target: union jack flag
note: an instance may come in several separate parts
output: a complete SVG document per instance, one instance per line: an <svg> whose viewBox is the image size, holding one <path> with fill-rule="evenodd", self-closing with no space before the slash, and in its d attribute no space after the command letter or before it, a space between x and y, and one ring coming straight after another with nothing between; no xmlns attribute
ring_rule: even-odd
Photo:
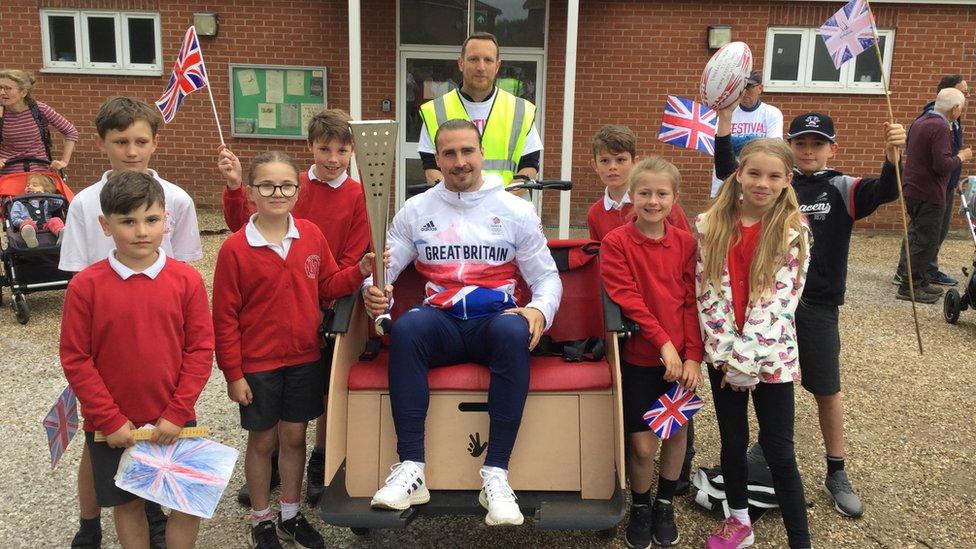
<svg viewBox="0 0 976 549"><path fill-rule="evenodd" d="M124 453L115 480L115 486L146 499L185 513L204 518L211 518L223 492L228 483L238 456L237 450L204 438L184 438L172 444L162 445L144 441L138 442Z"/></svg>
<svg viewBox="0 0 976 549"><path fill-rule="evenodd" d="M820 27L820 34L837 70L848 60L852 59L875 43L874 19L866 0L851 0L839 10Z"/></svg>
<svg viewBox="0 0 976 549"><path fill-rule="evenodd" d="M643 417L649 428L662 440L669 438L685 424L703 405L701 398L694 392L686 389L675 382L672 387L656 401Z"/></svg>
<svg viewBox="0 0 976 549"><path fill-rule="evenodd" d="M194 27L191 26L186 32L182 45L173 68L173 72L162 97L155 103L167 124L172 121L178 109L187 95L208 85L208 79L198 38Z"/></svg>
<svg viewBox="0 0 976 549"><path fill-rule="evenodd" d="M77 431L79 424L77 400L75 395L70 386L66 386L60 394L50 410L43 419L43 425L46 431L51 457L51 465L53 469L64 453L71 440Z"/></svg>
<svg viewBox="0 0 976 549"><path fill-rule="evenodd" d="M661 128L658 137L660 141L679 147L694 149L709 155L714 155L714 143L717 121L716 113L707 107L689 99L669 95L665 105Z"/></svg>

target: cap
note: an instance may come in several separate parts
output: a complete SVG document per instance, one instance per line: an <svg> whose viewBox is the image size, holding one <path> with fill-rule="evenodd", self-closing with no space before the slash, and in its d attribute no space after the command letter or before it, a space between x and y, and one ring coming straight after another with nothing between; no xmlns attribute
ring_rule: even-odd
<svg viewBox="0 0 976 549"><path fill-rule="evenodd" d="M834 125L831 117L825 114L816 112L809 112L795 117L790 124L787 139L792 139L803 134L813 133L824 137L833 142L835 141L835 134Z"/></svg>
<svg viewBox="0 0 976 549"><path fill-rule="evenodd" d="M762 71L752 71L746 79L746 83L749 85L762 84Z"/></svg>

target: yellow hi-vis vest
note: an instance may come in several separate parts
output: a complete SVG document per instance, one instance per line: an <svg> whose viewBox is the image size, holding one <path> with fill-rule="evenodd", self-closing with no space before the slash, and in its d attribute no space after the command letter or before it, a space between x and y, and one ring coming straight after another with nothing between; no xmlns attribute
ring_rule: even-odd
<svg viewBox="0 0 976 549"><path fill-rule="evenodd" d="M534 120L536 108L533 103L515 96L501 89L496 88L495 96L481 139L485 158L482 168L483 173L497 174L502 177L504 184L508 185L512 180ZM439 126L448 120L457 119L470 120L461 100L458 88L425 103L419 109L432 143L436 143L436 133Z"/></svg>

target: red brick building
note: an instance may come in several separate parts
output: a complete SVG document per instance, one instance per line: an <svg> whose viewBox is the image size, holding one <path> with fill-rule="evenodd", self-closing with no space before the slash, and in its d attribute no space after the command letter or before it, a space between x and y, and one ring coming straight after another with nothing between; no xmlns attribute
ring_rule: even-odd
<svg viewBox="0 0 976 549"><path fill-rule="evenodd" d="M640 154L662 154L680 166L685 182L682 199L690 212L701 211L709 199L710 157L664 145L655 140L666 94L696 97L700 72L712 52L706 45L709 26L731 25L731 39L748 42L768 84L763 99L781 109L787 121L804 110L825 110L836 118L841 151L832 165L850 174L877 174L882 157L881 136L888 109L878 81L878 62L869 51L837 72L826 65L821 42L813 30L842 5L841 1L579 1L572 160L571 224L584 225L586 208L603 193L588 165L590 136L604 123L625 123L638 133ZM324 94L330 107L350 108L349 1L290 0L189 2L182 0L4 0L0 5L0 67L30 69L39 76L35 94L74 122L82 136L69 170L73 188L95 180L108 165L97 147L93 118L102 99L122 93L152 102L162 93L183 34L198 12L216 12L220 27L215 37L200 37L216 103L228 144L245 159L271 148L284 149L305 164L311 160L302 140L232 137L229 64L325 66ZM415 182L419 172L415 155L418 126L413 106L460 81L453 63L463 37L472 30L490 30L501 38L502 75L540 106L538 121L544 138L543 175L551 179L561 176L561 164L568 11L576 2L556 0L361 0L361 112L364 119L397 118L403 128L398 184ZM961 73L972 81L976 54L976 0L878 2L872 6L883 40L895 118L906 125L935 94L935 86L942 74ZM217 208L222 187L213 165L219 139L205 90L189 96L174 122L165 127L152 165L165 177L187 188L200 208ZM896 211L889 206L860 226L883 229L896 228ZM550 196L543 205L547 224L557 223L558 199ZM976 173L972 164L962 174Z"/></svg>

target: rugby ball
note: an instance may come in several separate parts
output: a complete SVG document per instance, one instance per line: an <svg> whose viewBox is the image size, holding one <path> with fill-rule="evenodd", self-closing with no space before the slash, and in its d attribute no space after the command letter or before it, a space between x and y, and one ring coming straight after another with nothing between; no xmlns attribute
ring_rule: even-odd
<svg viewBox="0 0 976 549"><path fill-rule="evenodd" d="M752 71L753 61L752 52L745 42L731 42L720 48L711 58L706 65L701 77L700 86L700 94L702 103L713 109L722 109L738 101L746 85L746 79Z"/></svg>

